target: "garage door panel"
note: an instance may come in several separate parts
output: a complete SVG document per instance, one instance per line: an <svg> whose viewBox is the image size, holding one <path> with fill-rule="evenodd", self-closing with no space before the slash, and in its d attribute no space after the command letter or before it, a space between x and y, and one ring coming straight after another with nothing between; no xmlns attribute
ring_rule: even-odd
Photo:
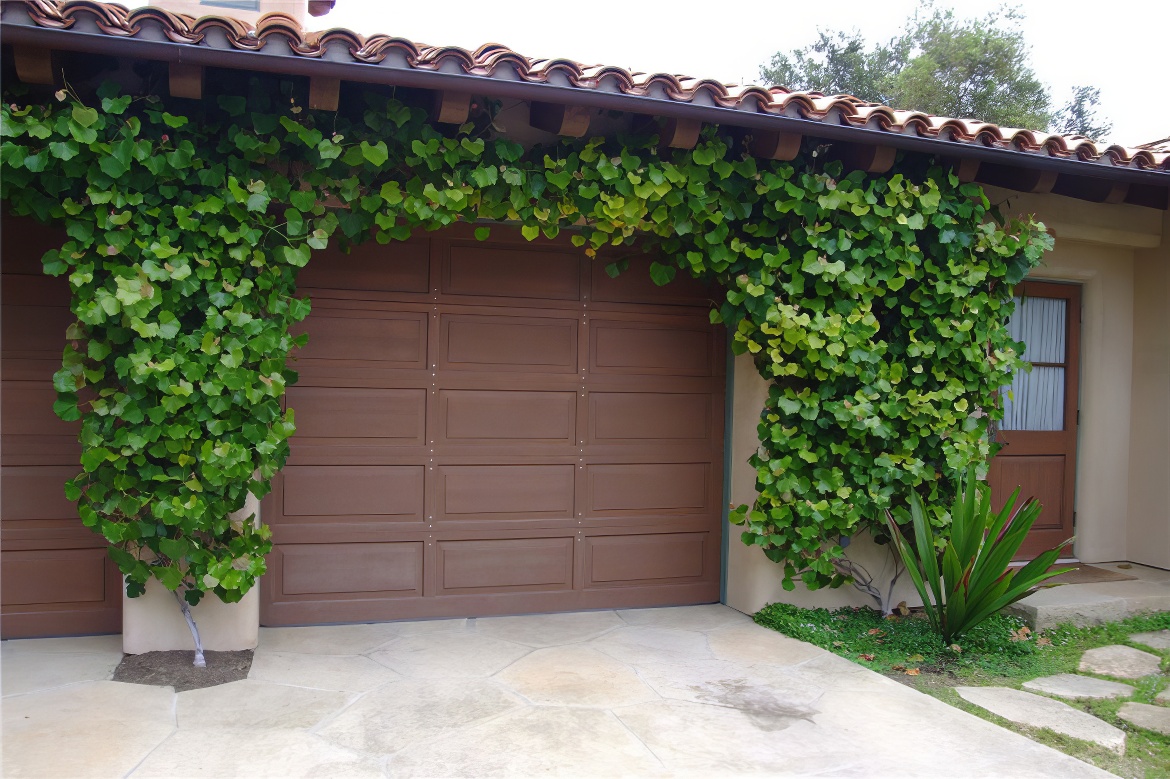
<svg viewBox="0 0 1170 779"><path fill-rule="evenodd" d="M598 319L590 322L590 371L600 373L652 374L690 376L710 376L716 373L712 338L709 330L629 321L613 321Z"/></svg>
<svg viewBox="0 0 1170 779"><path fill-rule="evenodd" d="M386 245L370 242L352 248L348 254L334 247L314 253L308 265L300 271L297 278L298 288L311 294L314 289L419 293L424 294L430 292L430 241L424 237L401 242L394 242Z"/></svg>
<svg viewBox="0 0 1170 779"><path fill-rule="evenodd" d="M278 548L278 572L282 596L357 594L405 597L422 595L423 569L423 543L419 541L391 543L333 543L284 545Z"/></svg>
<svg viewBox="0 0 1170 779"><path fill-rule="evenodd" d="M403 389L293 386L287 391L288 406L294 409L297 429L295 443L302 444L315 439L379 439L383 445L421 445L425 443L426 389Z"/></svg>
<svg viewBox="0 0 1170 779"><path fill-rule="evenodd" d="M427 316L423 313L406 312L399 314L369 314L363 317L342 315L332 312L311 315L304 324L305 331L310 333L308 344L294 353L297 369L303 371L326 370L333 366L346 367L356 363L372 368L425 368L427 355Z"/></svg>
<svg viewBox="0 0 1170 779"><path fill-rule="evenodd" d="M571 590L573 585L574 538L567 537L437 541L438 594L450 594L566 590Z"/></svg>
<svg viewBox="0 0 1170 779"><path fill-rule="evenodd" d="M66 466L6 466L0 469L0 514L6 522L12 520L41 520L70 519L78 517L76 505L65 498L64 485L67 480L74 478L82 471L79 465Z"/></svg>
<svg viewBox="0 0 1170 779"><path fill-rule="evenodd" d="M519 244L508 246L488 246L455 242L450 244L443 261L441 292L444 296L523 298L546 301L550 300L577 301L581 295L580 261L577 255L568 252L538 250Z"/></svg>
<svg viewBox="0 0 1170 779"><path fill-rule="evenodd" d="M644 533L585 537L585 587L608 587L633 584L696 581L710 575L709 565L711 534L704 532L691 533Z"/></svg>
<svg viewBox="0 0 1170 779"><path fill-rule="evenodd" d="M408 521L421 519L423 505L423 466L288 466L283 472L283 517L344 516L364 515L382 518L393 517Z"/></svg>
<svg viewBox="0 0 1170 779"><path fill-rule="evenodd" d="M0 233L2 239L3 277L0 287L0 377L0 533L0 630L0 638L15 638L117 632L121 626L121 577L106 552L106 541L80 523L75 504L65 498L64 483L80 474L79 424L61 421L51 410L56 397L51 376L60 369L67 329L76 319L69 309L70 291L67 278L44 276L41 259L46 250L59 247L67 240L63 230L42 226L28 218L5 215Z"/></svg>
<svg viewBox="0 0 1170 779"><path fill-rule="evenodd" d="M264 624L353 621L709 602L718 598L725 367L723 331L707 323L707 292L688 279L660 289L649 280L645 257L631 261L632 273L613 280L566 242L503 240L472 242L468 230L430 236L430 301L391 282L367 280L368 290L338 278L320 284L306 328L314 337L319 322L327 331L295 366L303 379L288 395L300 424L289 463L264 505L276 546L262 591ZM418 323L389 355L386 334L360 322L398 318ZM372 263L350 278L378 272Z"/></svg>
<svg viewBox="0 0 1170 779"><path fill-rule="evenodd" d="M626 303L664 305L702 306L704 315L714 295L703 282L692 278L684 271L679 271L672 282L664 286L658 286L649 274L652 258L644 256L628 257L628 269L614 278L604 271L608 262L595 262L591 264L592 301L596 303Z"/></svg>
<svg viewBox="0 0 1170 779"><path fill-rule="evenodd" d="M438 445L507 445L558 444L573 447L576 439L576 391L442 390L439 394Z"/></svg>
<svg viewBox="0 0 1170 779"><path fill-rule="evenodd" d="M14 551L5 550L2 555L3 564L0 568L0 591L3 605L64 604L99 603L107 599L106 576L107 553L104 548Z"/></svg>
<svg viewBox="0 0 1170 779"><path fill-rule="evenodd" d="M577 319L444 314L440 318L440 339L438 364L441 369L458 370L548 372L553 373L577 373Z"/></svg>
<svg viewBox="0 0 1170 779"><path fill-rule="evenodd" d="M652 392L601 392L593 391L588 394L590 443L603 444L631 444L660 442L709 441L716 437L714 421L716 415L712 395L696 393L689 394Z"/></svg>
<svg viewBox="0 0 1170 779"><path fill-rule="evenodd" d="M436 466L436 515L438 520L469 520L484 521L511 519L568 519L573 516L575 471L573 464L529 465L447 465Z"/></svg>
<svg viewBox="0 0 1170 779"><path fill-rule="evenodd" d="M712 463L649 463L643 464L621 463L587 464L585 469L587 486L583 511L586 516L638 514L692 514L712 512L711 487Z"/></svg>

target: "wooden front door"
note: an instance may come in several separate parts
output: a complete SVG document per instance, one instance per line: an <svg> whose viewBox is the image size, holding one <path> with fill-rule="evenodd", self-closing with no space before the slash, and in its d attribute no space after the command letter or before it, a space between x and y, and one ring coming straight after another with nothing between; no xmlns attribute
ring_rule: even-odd
<svg viewBox="0 0 1170 779"><path fill-rule="evenodd" d="M1044 508L1019 553L1019 559L1029 559L1073 536L1077 432L1081 289L1078 285L1027 281L1017 288L1017 306L1009 325L1013 338L1026 344L1023 356L1033 365L1031 372L1018 372L1005 399L1005 411L997 440L1004 445L992 462L989 475L994 507L1000 507L1018 485L1022 490L1017 506L1027 497L1036 497ZM1063 554L1071 555L1071 546Z"/></svg>

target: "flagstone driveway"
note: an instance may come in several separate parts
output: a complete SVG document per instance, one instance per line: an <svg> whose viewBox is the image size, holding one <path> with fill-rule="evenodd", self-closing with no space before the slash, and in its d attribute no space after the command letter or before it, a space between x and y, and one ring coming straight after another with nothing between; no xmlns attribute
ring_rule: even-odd
<svg viewBox="0 0 1170 779"><path fill-rule="evenodd" d="M728 607L714 606L264 630L248 680L189 692L108 681L120 657L120 637L10 641L3 644L3 768L5 777L207 777L588 776L730 776L734 775L1079 777L1109 775L810 645L775 634Z"/></svg>

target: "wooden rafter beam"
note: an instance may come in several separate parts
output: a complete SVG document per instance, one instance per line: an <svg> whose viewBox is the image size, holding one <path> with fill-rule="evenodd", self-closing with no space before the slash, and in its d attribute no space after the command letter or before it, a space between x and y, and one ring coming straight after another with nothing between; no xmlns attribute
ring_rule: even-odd
<svg viewBox="0 0 1170 779"><path fill-rule="evenodd" d="M978 169L975 180L982 183L1022 192L1037 193L1052 193L1060 175L1053 171L1015 167L999 164L983 164Z"/></svg>
<svg viewBox="0 0 1170 779"><path fill-rule="evenodd" d="M591 118L591 109L583 106L574 106L533 101L530 105L530 114L529 123L534 128L566 137L583 137L588 131Z"/></svg>
<svg viewBox="0 0 1170 779"><path fill-rule="evenodd" d="M880 174L888 172L893 166L896 158L896 151L893 147L864 144L833 143L829 154L831 159L841 160L847 170L859 170L873 174Z"/></svg>
<svg viewBox="0 0 1170 779"><path fill-rule="evenodd" d="M660 140L659 146L663 148L693 149L697 144L702 128L702 122L697 120L671 118L665 122L659 134Z"/></svg>
<svg viewBox="0 0 1170 779"><path fill-rule="evenodd" d="M171 96L198 100L202 99L204 70L202 66L176 62L169 64L169 88Z"/></svg>
<svg viewBox="0 0 1170 779"><path fill-rule="evenodd" d="M437 91L435 95L432 111L432 120L438 123L461 125L467 121L470 115L471 93L446 91Z"/></svg>
<svg viewBox="0 0 1170 779"><path fill-rule="evenodd" d="M337 112L339 104L340 79L314 76L310 78L309 99L309 109Z"/></svg>
<svg viewBox="0 0 1170 779"><path fill-rule="evenodd" d="M15 67L18 79L26 84L55 85L55 74L52 62L52 52L49 48L17 45L13 49Z"/></svg>
<svg viewBox="0 0 1170 779"><path fill-rule="evenodd" d="M967 158L952 158L946 161L952 172L954 172L961 183L969 183L973 182L977 179L980 169L982 163L978 160Z"/></svg>
<svg viewBox="0 0 1170 779"><path fill-rule="evenodd" d="M798 134L786 133L771 131L761 131L753 133L750 149L753 155L760 158L781 161L789 161L795 159L799 153L802 140L802 136Z"/></svg>

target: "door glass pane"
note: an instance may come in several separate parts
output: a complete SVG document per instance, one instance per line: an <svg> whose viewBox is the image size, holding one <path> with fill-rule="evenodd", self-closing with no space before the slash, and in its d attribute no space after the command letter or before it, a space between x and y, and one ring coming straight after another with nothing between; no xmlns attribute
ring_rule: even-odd
<svg viewBox="0 0 1170 779"><path fill-rule="evenodd" d="M1011 388L1011 394L1004 398L1004 418L999 427L1004 430L1054 431L1063 429L1064 405L1065 368L1035 366L1030 373L1020 371L1014 378Z"/></svg>
<svg viewBox="0 0 1170 779"><path fill-rule="evenodd" d="M1011 383L1010 393L1004 392L1004 418L1000 425L1002 430L1055 431L1064 429L1065 366L1066 350L1066 323L1067 301L1063 299L1029 297L1024 299L1016 298L1016 310L1007 325L1012 338L1025 343L1024 358L1034 364L1031 372L1018 372Z"/></svg>
<svg viewBox="0 0 1170 779"><path fill-rule="evenodd" d="M1065 363L1066 313L1067 301L1063 299L1028 297L1023 299L1017 297L1015 310L1007 325L1013 340L1025 342L1026 347L1022 358L1034 363Z"/></svg>

